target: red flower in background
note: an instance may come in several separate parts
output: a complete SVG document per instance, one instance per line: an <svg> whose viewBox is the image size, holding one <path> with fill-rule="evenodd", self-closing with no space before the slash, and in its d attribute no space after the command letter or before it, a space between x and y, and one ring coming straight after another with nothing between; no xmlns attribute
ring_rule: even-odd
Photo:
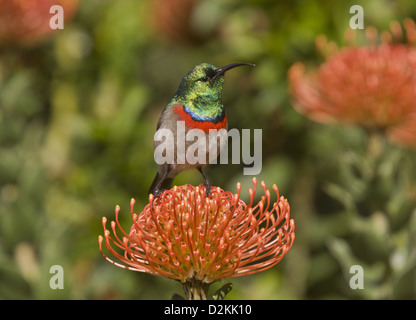
<svg viewBox="0 0 416 320"><path fill-rule="evenodd" d="M374 28L367 28L367 46L361 46L351 45L342 49L338 49L321 37L317 42L320 48L328 52L329 56L316 72L310 73L305 73L305 66L301 63L295 64L289 71L290 86L295 102L295 108L311 119L320 122L327 122L335 120L343 123L359 125L367 129L383 131L389 137L396 142L416 147L416 51L412 46L416 41L416 32L415 23L411 20L406 20L404 24L407 38L407 44L397 43L393 41L401 40L402 30L398 23L392 24L391 33L385 32L381 34L381 43L376 45L377 33Z"/></svg>
<svg viewBox="0 0 416 320"><path fill-rule="evenodd" d="M261 184L265 193L257 204L253 204L257 182L253 178L254 190L250 189L250 202L246 205L240 198L241 186L237 185L238 193L234 194L218 188L213 188L210 197L206 198L205 187L187 185L176 187L166 191L158 198L149 197L149 203L138 216L133 212L134 200L131 201L131 214L133 222L129 232L125 232L120 226L118 216L120 208L116 207L116 220L111 222L112 235L106 228L107 219L103 217L104 238L99 236L99 245L101 253L103 241L109 251L121 264L107 257L106 259L117 266L131 270L162 276L183 282L197 282L208 284L227 277L236 277L256 273L275 266L291 248L294 240L294 221L290 217L290 208L286 199L279 196L277 186L272 186L278 196L276 202L271 205L269 192L263 182ZM118 236L117 227L122 235Z"/></svg>
<svg viewBox="0 0 416 320"><path fill-rule="evenodd" d="M50 12L50 8L54 5L58 5L62 6L64 13L64 21L67 22L74 16L78 6L78 0L0 0L0 44L17 44L30 45L44 38L56 30L51 29L49 23L54 14Z"/></svg>
<svg viewBox="0 0 416 320"><path fill-rule="evenodd" d="M191 20L193 12L197 4L196 0L150 0L151 23L155 28L158 34L175 41L192 42L194 41L196 36L191 27Z"/></svg>

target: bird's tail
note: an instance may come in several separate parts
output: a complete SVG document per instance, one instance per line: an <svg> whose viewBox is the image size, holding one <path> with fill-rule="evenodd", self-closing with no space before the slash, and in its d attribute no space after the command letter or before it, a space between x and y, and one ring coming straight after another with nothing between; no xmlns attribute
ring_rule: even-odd
<svg viewBox="0 0 416 320"><path fill-rule="evenodd" d="M160 174L159 171L158 171L149 189L148 193L149 195L151 194L156 195L158 192L159 191L160 193L164 191L165 190L171 189L172 184L173 182L173 178L168 178L168 177L163 180L160 185L159 188L157 188L160 181L163 176L163 174Z"/></svg>

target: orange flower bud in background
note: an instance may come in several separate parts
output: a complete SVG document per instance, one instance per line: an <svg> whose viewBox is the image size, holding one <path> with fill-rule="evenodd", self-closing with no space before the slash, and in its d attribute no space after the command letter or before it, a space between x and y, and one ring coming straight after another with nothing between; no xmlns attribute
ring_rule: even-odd
<svg viewBox="0 0 416 320"><path fill-rule="evenodd" d="M0 0L0 44L5 45L32 45L52 34L55 30L50 27L50 21L54 14L50 12L50 8L55 5L59 5L63 8L64 21L68 23L74 16L78 7L78 0Z"/></svg>

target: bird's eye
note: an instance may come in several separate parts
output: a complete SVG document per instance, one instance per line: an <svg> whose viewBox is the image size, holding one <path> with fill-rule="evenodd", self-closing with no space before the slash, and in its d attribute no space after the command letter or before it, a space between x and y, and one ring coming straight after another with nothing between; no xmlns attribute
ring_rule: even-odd
<svg viewBox="0 0 416 320"><path fill-rule="evenodd" d="M199 80L203 82L208 82L209 81L209 77L207 76L204 77Z"/></svg>

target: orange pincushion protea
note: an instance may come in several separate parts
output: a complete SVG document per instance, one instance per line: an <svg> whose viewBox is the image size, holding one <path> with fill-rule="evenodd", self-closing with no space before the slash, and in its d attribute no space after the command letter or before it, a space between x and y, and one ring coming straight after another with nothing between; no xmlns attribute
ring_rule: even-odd
<svg viewBox="0 0 416 320"><path fill-rule="evenodd" d="M107 219L103 217L104 237L99 237L100 252L104 241L108 251L122 263L116 262L106 256L106 259L117 266L131 270L162 276L180 281L184 283L196 281L208 285L217 280L229 277L236 277L256 273L275 266L291 248L295 237L294 230L294 221L290 217L290 208L286 199L279 196L277 186L272 186L277 195L277 201L270 207L270 193L262 181L261 185L266 193L257 204L253 205L257 182L253 178L254 188L249 190L250 201L247 205L240 198L241 185L237 184L237 195L218 188L212 188L210 197L206 198L205 187L187 185L176 187L166 191L158 198L149 197L149 203L139 215L133 214L134 198L131 202L131 212L133 223L129 233L124 232L118 221L119 207L116 207L116 221L111 222L112 235L106 228ZM120 239L115 228L119 228L123 236Z"/></svg>
<svg viewBox="0 0 416 320"><path fill-rule="evenodd" d="M377 34L374 28L367 28L367 39L369 45L361 47L353 45L340 50L331 50L332 43L322 45L322 38L318 38L317 44L329 51L333 51L327 60L320 67L316 73L306 74L304 65L300 63L295 64L289 71L290 86L295 102L295 108L313 120L320 122L328 122L334 120L346 123L359 125L367 129L383 131L394 141L403 144L416 146L416 49L412 46L416 41L416 29L413 20L406 20L404 25L406 30L407 44L393 43L392 39L397 40L401 38L401 28L398 23L392 24L391 33L384 32L381 37L381 44L374 44Z"/></svg>

